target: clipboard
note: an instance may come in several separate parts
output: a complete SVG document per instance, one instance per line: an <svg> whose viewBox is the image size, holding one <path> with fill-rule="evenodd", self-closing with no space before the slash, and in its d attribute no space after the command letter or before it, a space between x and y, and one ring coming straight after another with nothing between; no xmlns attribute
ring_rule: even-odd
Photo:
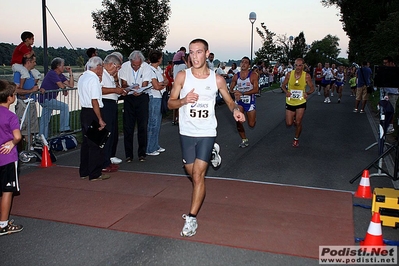
<svg viewBox="0 0 399 266"><path fill-rule="evenodd" d="M98 122L94 120L93 120L87 131L85 135L89 140L93 142L101 148L103 148L105 145L111 133L110 131L105 128L101 129L103 130L98 130L98 129L100 126Z"/></svg>

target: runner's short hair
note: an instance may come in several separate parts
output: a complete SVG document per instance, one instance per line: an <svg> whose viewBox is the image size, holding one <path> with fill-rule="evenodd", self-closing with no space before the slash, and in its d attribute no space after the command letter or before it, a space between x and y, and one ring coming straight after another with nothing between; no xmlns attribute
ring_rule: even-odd
<svg viewBox="0 0 399 266"><path fill-rule="evenodd" d="M197 38L199 39L195 39L190 42L190 45L194 43L202 43L204 46L206 52L209 48L208 42L203 39Z"/></svg>

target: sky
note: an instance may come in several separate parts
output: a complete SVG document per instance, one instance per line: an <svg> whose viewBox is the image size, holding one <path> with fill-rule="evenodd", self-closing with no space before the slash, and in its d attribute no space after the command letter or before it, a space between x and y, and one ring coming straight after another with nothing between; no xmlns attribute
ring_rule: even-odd
<svg viewBox="0 0 399 266"><path fill-rule="evenodd" d="M253 51L257 51L262 45L260 36L256 32L256 27L261 28L261 22L265 23L268 29L276 34L296 37L303 30L307 44L323 39L326 35L330 34L339 38L340 57L347 58L348 44L349 40L342 28L342 24L339 20L339 10L334 7L324 8L319 0L292 0L276 1L254 0L243 1L209 0L194 1L190 0L170 0L171 10L171 16L168 22L169 28L169 33L164 51L175 52L182 46L188 47L189 42L196 38L202 38L208 41L210 51L215 54L215 59L226 62L230 59L238 60L245 56L251 57L251 38L252 26L249 20L249 14L254 11L258 17L254 24L253 37ZM106 50L113 49L108 42L97 39L91 16L91 12L102 9L101 0L46 0L46 5L68 39L72 46L68 42L49 13L47 11L47 29L48 47L86 48L93 47ZM42 0L1 0L2 16L0 34L0 42L17 44L21 43L20 34L24 31L32 31L35 35L35 41L34 46L43 46L42 5Z"/></svg>

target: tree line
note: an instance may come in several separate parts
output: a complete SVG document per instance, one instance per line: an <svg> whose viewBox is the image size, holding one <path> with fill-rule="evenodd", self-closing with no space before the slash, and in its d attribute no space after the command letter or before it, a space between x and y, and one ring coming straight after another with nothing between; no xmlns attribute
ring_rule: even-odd
<svg viewBox="0 0 399 266"><path fill-rule="evenodd" d="M87 61L89 57L85 54L87 49L81 48L71 49L64 47L53 48L55 47L48 47L48 60L50 63L52 59L56 57L62 57L65 61L65 65L69 65L74 66L83 67ZM5 43L0 43L0 65L11 66L11 60L12 54L17 45L13 44ZM36 57L37 65L43 65L43 57L44 51L43 47L38 47L34 46L33 49L35 53ZM177 53L173 52L166 51L164 53L162 66L166 66L168 62L173 60L173 56ZM114 52L114 50L107 50L97 49L98 56L103 59L110 53ZM240 60L230 60L225 64L230 67L233 62L239 65ZM128 60L129 53L124 55L124 61ZM215 59L214 63L216 65L220 63L219 59ZM133 50L129 51L132 52Z"/></svg>
<svg viewBox="0 0 399 266"><path fill-rule="evenodd" d="M340 10L340 20L346 33L350 39L349 44L348 57L350 61L360 63L363 61L368 61L373 65L382 63L382 59L387 56L393 57L396 62L399 62L399 51L398 47L399 39L399 35L397 30L399 27L399 1L395 0L321 0L322 4L327 7L334 6Z"/></svg>
<svg viewBox="0 0 399 266"><path fill-rule="evenodd" d="M338 57L340 53L339 44L339 39L337 36L327 35L321 40L314 41L312 44L307 44L304 32L300 32L297 36L278 35L266 27L265 23L261 23L261 27L256 27L256 31L262 40L262 47L257 51L255 51L256 61L261 61L270 62L275 61L286 64L294 62L296 58L304 58L307 65L315 66L320 62L324 63L327 62L342 65L350 65L347 59Z"/></svg>
<svg viewBox="0 0 399 266"><path fill-rule="evenodd" d="M314 66L319 62L326 62L347 65L354 63L360 64L365 61L369 62L372 65L379 65L384 57L391 56L399 64L399 34L396 33L399 26L399 0L320 0L321 4L326 7L336 6L340 12L340 19L343 29L349 37L349 48L347 52L349 59L337 58L340 53L339 44L339 37L328 34L322 39L307 45L304 32L300 32L297 36L278 35L266 27L263 22L260 27L255 28L262 41L262 46L259 50L255 52L256 60L273 61L279 61L285 63L292 62L295 58L300 57L304 58L307 63ZM323 30L322 22L319 30Z"/></svg>

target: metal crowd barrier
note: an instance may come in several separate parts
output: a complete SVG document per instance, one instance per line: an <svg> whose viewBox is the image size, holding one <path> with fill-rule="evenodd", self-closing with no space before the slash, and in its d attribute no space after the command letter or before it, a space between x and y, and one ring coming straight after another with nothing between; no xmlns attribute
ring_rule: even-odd
<svg viewBox="0 0 399 266"><path fill-rule="evenodd" d="M43 94L39 92L37 92L30 94L35 96L36 100L31 102L24 107L28 109L24 118L26 122L26 137L25 141L26 145L23 149L30 150L34 143L35 140L40 140L40 132L32 132L31 125L31 117L29 114L31 108L36 108L39 127L40 130L40 120L42 116L43 111L43 107L39 102L39 94L43 95L45 99L47 95L55 92L59 92L56 98L56 100L63 103L68 104L70 133L75 133L81 131L80 116L81 106L80 106L77 88L70 88L66 89L62 89L47 91ZM54 138L62 134L60 131L60 110L54 110L51 112L51 116L48 128L48 135L47 140ZM19 113L20 122L22 118L22 113ZM64 93L65 91L69 93L65 97ZM32 139L28 136L33 135Z"/></svg>

